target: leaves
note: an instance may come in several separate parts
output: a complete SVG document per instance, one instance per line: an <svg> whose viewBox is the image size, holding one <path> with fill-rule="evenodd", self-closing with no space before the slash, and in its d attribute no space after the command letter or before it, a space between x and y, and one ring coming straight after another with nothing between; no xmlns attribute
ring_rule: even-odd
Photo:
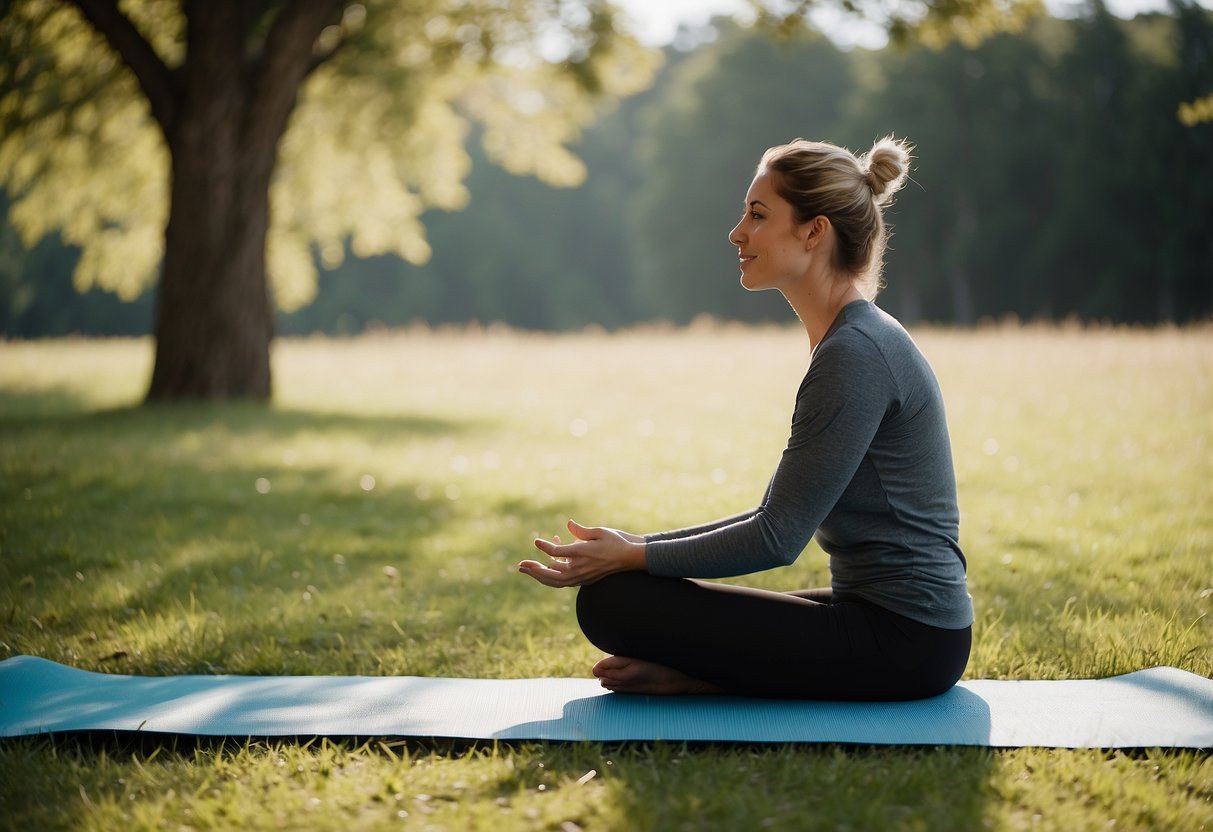
<svg viewBox="0 0 1213 832"><path fill-rule="evenodd" d="M1189 102L1180 102L1178 109L1178 120L1187 127L1192 127L1198 124L1213 121L1213 95L1207 95Z"/></svg>
<svg viewBox="0 0 1213 832"><path fill-rule="evenodd" d="M420 218L426 209L456 210L466 204L467 138L477 122L488 157L511 171L565 186L580 183L585 169L568 148L599 112L598 101L638 91L648 83L658 57L614 30L612 8L604 2L580 4L547 0L394 3L381 0L347 6L340 24L326 28L317 43L317 55L332 58L309 77L280 149L279 165L271 190L271 225L267 247L268 269L278 303L288 311L309 302L315 291L317 258L326 269L340 265L347 245L359 257L393 253L412 263L424 263L431 254ZM0 184L15 198L11 216L27 248L55 229L83 251L74 281L81 290L96 285L133 298L154 281L163 251L162 234L167 215L168 152L137 83L105 42L71 7L48 0L21 0L0 21L0 48L25 57L0 77L0 112L5 136L0 142ZM168 67L180 67L188 58L184 51L185 20L178 2L143 0L122 7ZM248 15L249 61L258 59L278 4L266 3Z"/></svg>
<svg viewBox="0 0 1213 832"><path fill-rule="evenodd" d="M73 9L43 0L15 4L0 22L0 50L24 55L0 85L0 183L15 197L10 216L27 248L57 228L66 242L82 249L73 284L81 291L97 286L132 300L155 278L163 248L163 229L167 214L167 158L161 136L131 75L124 71L102 41Z"/></svg>

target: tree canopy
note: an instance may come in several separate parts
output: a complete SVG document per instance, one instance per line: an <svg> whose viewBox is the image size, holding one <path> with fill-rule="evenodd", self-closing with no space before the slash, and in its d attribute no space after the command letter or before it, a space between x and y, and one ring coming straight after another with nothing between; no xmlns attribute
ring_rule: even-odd
<svg viewBox="0 0 1213 832"><path fill-rule="evenodd" d="M357 257L393 253L412 263L425 263L431 255L419 217L428 208L458 209L467 203L468 135L476 122L486 155L513 173L532 174L551 185L572 186L584 178L584 166L568 148L595 116L599 100L586 94L627 95L647 86L658 57L618 31L608 5L556 2L452 3L427 0L393 3L368 1L340 6L309 47L323 62L308 77L282 145L271 193L269 271L278 307L291 311L312 300L316 275L312 246L327 269L341 264L347 246ZM128 65L143 58L175 76L186 59L187 4L160 0L116 4L20 0L8 4L0 21L0 48L7 57L0 67L0 183L15 198L10 217L28 247L55 228L82 253L74 281L79 290L97 286L131 299L155 282L163 255L169 166L161 123L179 92L165 91L159 105ZM247 3L243 27L249 55L277 48L268 35L294 3ZM89 18L128 15L131 56L119 55Z"/></svg>

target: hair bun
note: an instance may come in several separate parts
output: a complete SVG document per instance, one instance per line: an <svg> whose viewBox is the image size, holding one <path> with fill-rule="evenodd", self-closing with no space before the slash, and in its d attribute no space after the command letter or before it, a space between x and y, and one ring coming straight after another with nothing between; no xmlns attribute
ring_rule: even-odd
<svg viewBox="0 0 1213 832"><path fill-rule="evenodd" d="M877 204L882 205L890 201L892 197L904 184L907 176L913 147L905 141L888 136L876 141L870 151L860 158L861 168L865 175L867 183Z"/></svg>

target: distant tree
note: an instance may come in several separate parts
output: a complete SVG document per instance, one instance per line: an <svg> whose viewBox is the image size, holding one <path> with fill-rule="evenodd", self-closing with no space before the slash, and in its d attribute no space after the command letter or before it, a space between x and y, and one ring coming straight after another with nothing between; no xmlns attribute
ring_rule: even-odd
<svg viewBox="0 0 1213 832"><path fill-rule="evenodd" d="M1213 312L1213 288L1208 280L1213 261L1213 125L1182 126L1175 116L1176 102L1213 82L1213 64L1207 60L1213 15L1190 4L1128 21L1110 15L1102 3L1093 2L1074 19L1038 18L1023 35L994 36L975 48L884 50L866 76L870 85L859 97L864 123L905 133L920 146L913 183L897 200L888 293L882 296L903 318L971 322L985 317L1060 318L1138 322L1190 320Z"/></svg>
<svg viewBox="0 0 1213 832"><path fill-rule="evenodd" d="M1044 10L1043 0L920 0L916 2L898 2L894 0L841 0L835 4L819 0L749 0L749 5L755 14L760 28L781 35L799 33L807 21L812 25L813 16L824 9L845 20L862 20L882 25L896 44L919 43L935 48L956 41L971 47L996 33L1020 29Z"/></svg>
<svg viewBox="0 0 1213 832"><path fill-rule="evenodd" d="M267 398L270 394L271 293L281 307L298 307L315 291L315 254L326 267L340 263L348 246L361 257L390 251L417 263L430 255L418 217L426 207L457 208L467 200L462 181L470 165L465 145L471 121L480 123L486 154L512 172L534 174L552 184L576 184L583 166L566 148L595 114L595 99L634 92L647 84L656 58L623 34L607 0L364 0L134 0L11 0L0 7L0 183L14 199L11 217L28 246L55 228L82 252L74 280L78 289L100 286L134 298L160 274L154 371L147 398Z"/></svg>
<svg viewBox="0 0 1213 832"><path fill-rule="evenodd" d="M1042 18L1028 35L998 35L971 49L955 43L941 49L884 50L866 70L867 85L858 96L852 119L869 134L895 133L908 137L917 147L911 184L899 195L888 216L895 230L888 257L889 287L881 297L904 321L941 320L970 324L985 314L1036 313L1040 308L1021 309L1020 303L1031 305L1042 276L1026 268L1032 241L1042 233L1041 222L1055 208L1058 147L1066 140L1050 117L1056 59L1040 47L1041 32L1060 35L1064 24Z"/></svg>
<svg viewBox="0 0 1213 832"><path fill-rule="evenodd" d="M1189 121L1180 119L1185 128L1176 138L1168 184L1173 200L1171 214L1175 221L1165 229L1164 257L1160 265L1159 317L1168 321L1213 316L1213 127L1213 95L1200 95L1213 89L1213 13L1194 2L1173 0L1171 8L1177 20L1173 44L1178 66L1163 82L1172 88L1163 95L1204 103L1204 115Z"/></svg>
<svg viewBox="0 0 1213 832"><path fill-rule="evenodd" d="M1183 126L1175 117L1176 102L1193 91L1213 85L1213 15L1189 3L1175 4L1172 16L1153 16L1127 22L1110 15L1101 0L1094 0L1087 14L1073 22L1073 43L1059 63L1052 116L1059 129L1055 151L1061 160L1057 204L1044 225L1040 261L1050 263L1058 276L1049 289L1054 313L1127 321L1185 320L1213 309L1209 275L1213 270L1213 125Z"/></svg>
<svg viewBox="0 0 1213 832"><path fill-rule="evenodd" d="M911 181L887 214L894 228L881 303L907 322L926 320L965 323L1006 316L1052 319L1072 316L1130 322L1185 321L1213 314L1213 124L1181 125L1174 103L1213 83L1213 14L1194 5L1123 21L1094 4L1076 19L1037 18L1023 33L994 35L972 49L961 44L841 53L827 43L791 39L776 48L752 31L723 31L717 41L691 54L641 113L650 117L635 154L641 174L627 212L640 308L683 321L701 310L737 320L783 315L776 298L740 298L724 234L736 218L738 199L761 149L799 134L864 149L880 134L904 135L919 147Z"/></svg>

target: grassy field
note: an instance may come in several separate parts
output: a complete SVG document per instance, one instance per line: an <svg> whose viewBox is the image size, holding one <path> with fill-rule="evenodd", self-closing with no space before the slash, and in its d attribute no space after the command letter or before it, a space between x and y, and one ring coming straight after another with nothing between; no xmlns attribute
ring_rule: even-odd
<svg viewBox="0 0 1213 832"><path fill-rule="evenodd" d="M808 355L802 334L791 330L699 327L688 330L549 336L496 332L410 332L347 340L291 339L275 347L275 404L136 407L151 370L148 341L0 343L0 658L29 653L90 670L121 673L384 674L504 677L585 675L598 654L576 631L572 592L544 589L513 571L533 535L558 533L567 517L641 532L690 523L747 508L758 499L785 440L792 398ZM1213 762L1207 753L804 747L758 748L526 744L457 750L406 745L250 744L232 748L90 749L65 740L0 741L0 829L653 829L1213 829ZM1213 329L1151 330L1007 327L968 332L917 330L947 397L977 622L969 678L1070 678L1111 675L1164 663L1213 676ZM794 567L748 577L753 586L792 588L828 583L823 555L812 546Z"/></svg>

